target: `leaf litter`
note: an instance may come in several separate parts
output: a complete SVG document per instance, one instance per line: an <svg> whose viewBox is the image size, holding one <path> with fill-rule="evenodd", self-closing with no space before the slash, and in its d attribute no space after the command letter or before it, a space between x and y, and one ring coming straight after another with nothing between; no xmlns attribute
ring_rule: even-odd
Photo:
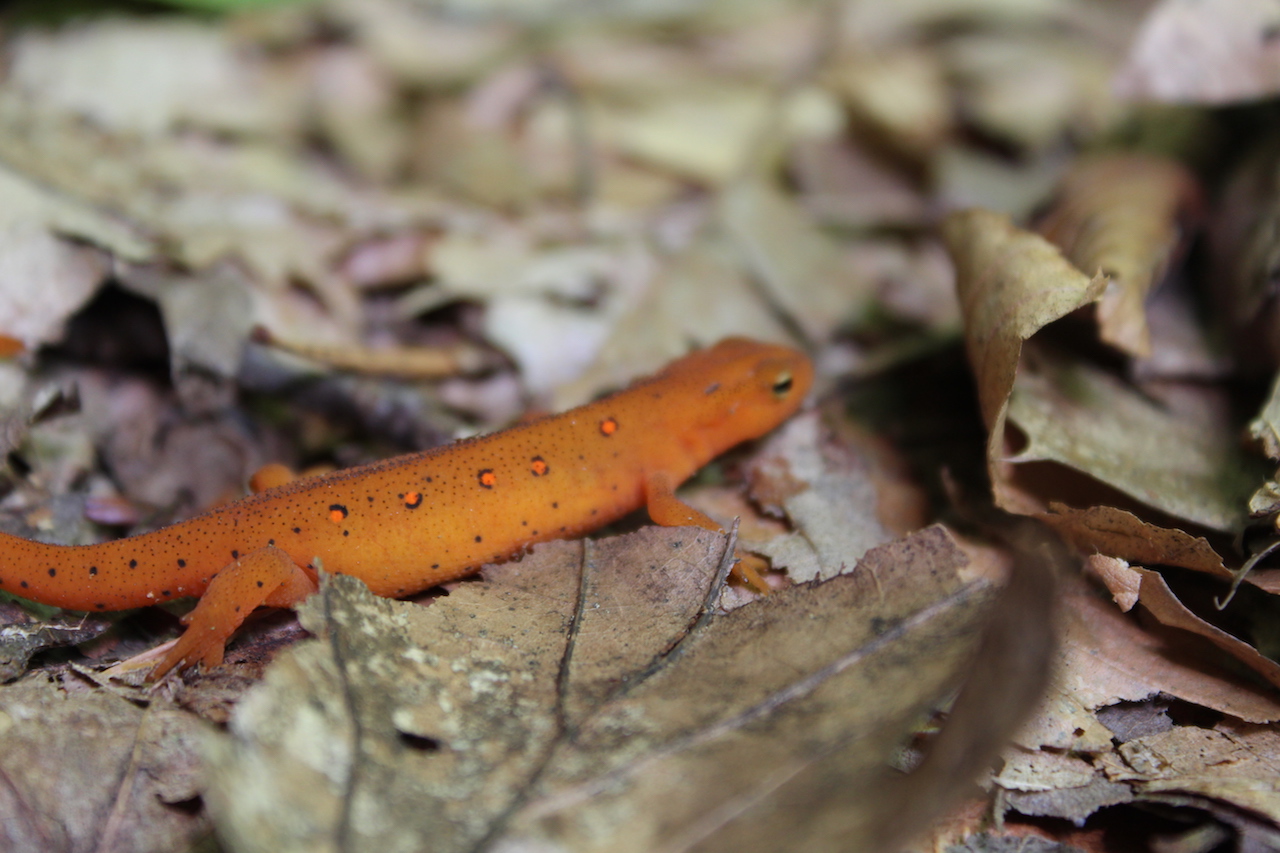
<svg viewBox="0 0 1280 853"><path fill-rule="evenodd" d="M546 546L422 606L373 600L335 583L302 617L321 640L296 645L290 620L257 620L220 672L143 695L124 673L55 667L54 698L35 700L43 670L5 689L4 708L114 695L166 720L160 738L177 759L129 758L165 791L138 812L97 764L65 827L103 826L120 849L179 849L216 822L225 849L343 849L366 837L401 850L448 842L472 848L888 849L946 805L1015 724L1046 674L1047 594L1015 569L1005 604L977 609L1009 564L1057 564L1044 533L961 543L936 528L896 539L936 515L942 493L965 515L984 488L958 456L913 468L922 490L853 433L841 404L855 387L898 398L926 391L892 386L898 372L937 358L963 388L948 260L931 224L961 199L1001 210L950 213L944 227L987 446L978 456L1000 506L1047 521L1082 554L1088 580L1067 579L1054 686L988 785L995 805L960 808L932 844L999 845L1002 831L1048 835L1090 850L1116 849L1096 826L1122 820L1157 833L1131 804L1161 804L1189 821L1180 850L1274 841L1274 571L1259 563L1223 614L1210 603L1274 537L1275 491L1235 441L1254 402L1237 377L1274 372L1270 157L1222 153L1242 126L1221 112L1138 106L1115 93L1199 104L1274 94L1265 15L1247 4L897 3L713 5L664 17L622 6L607 19L562 23L548 7L445 18L407 0L328 1L227 18L101 16L11 30L0 100L0 189L7 201L0 311L7 363L5 528L67 542L102 539L91 520L145 529L235 497L245 475L267 460L346 465L494 427L528 408L579 403L728 333L807 344L820 363L824 403L751 453L713 466L688 498L725 521L741 514L743 541L801 582L761 601L717 583L723 539L664 530ZM151 645L165 615L143 613L80 648L95 662ZM206 740L213 774L206 787L173 770L193 754L178 706L228 728ZM48 843L58 808L26 773L20 843ZM476 373L429 380L407 371L416 350L475 353ZM1215 291L1206 298L1192 239L1199 197L1184 169L1203 182ZM62 383L80 386L83 411L28 424L33 399ZM965 422L965 412L939 412L886 431L902 447ZM343 355L325 366L250 341L259 325L276 338ZM930 718L967 671L974 673L935 739ZM36 736L56 751L88 748L58 725ZM1225 333L1205 324L1202 301L1222 303ZM947 563L942 576L918 575L922 550ZM157 305L144 331L99 336L144 314ZM119 737L101 755L121 768Z"/></svg>

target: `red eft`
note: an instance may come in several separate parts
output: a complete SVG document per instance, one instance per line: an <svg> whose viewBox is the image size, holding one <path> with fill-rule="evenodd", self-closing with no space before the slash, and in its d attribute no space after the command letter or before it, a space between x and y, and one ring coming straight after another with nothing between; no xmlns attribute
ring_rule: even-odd
<svg viewBox="0 0 1280 853"><path fill-rule="evenodd" d="M737 444L770 431L797 410L812 384L813 368L803 353L784 347L734 337L673 362L657 374L611 396L563 413L488 435L348 469L285 483L156 531L94 545L60 547L0 533L0 589L49 605L84 611L126 610L186 596L201 597L184 633L151 674L156 679L176 666L221 664L226 641L254 607L291 607L317 590L317 569L359 577L378 596L403 596L476 572L484 564L510 558L536 542L581 535L645 505L656 524L721 530L721 526L674 495L675 488L713 458Z"/></svg>

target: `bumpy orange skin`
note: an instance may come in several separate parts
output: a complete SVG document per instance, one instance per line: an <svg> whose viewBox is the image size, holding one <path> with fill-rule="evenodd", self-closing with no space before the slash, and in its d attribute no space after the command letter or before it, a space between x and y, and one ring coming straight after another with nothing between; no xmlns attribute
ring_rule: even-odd
<svg viewBox="0 0 1280 853"><path fill-rule="evenodd" d="M619 393L565 413L486 436L329 474L286 483L161 530L91 546L56 546L0 534L0 589L47 604L87 611L119 610L186 596L205 596L190 618L191 627L156 672L181 664L220 662L225 640L255 605L292 605L315 589L315 567L360 578L378 595L402 596L475 572L481 565L514 556L535 542L581 535L646 504L657 523L720 527L673 496L673 489L711 459L740 442L769 432L798 408L812 384L812 366L802 352L743 339L729 339L683 358Z"/></svg>

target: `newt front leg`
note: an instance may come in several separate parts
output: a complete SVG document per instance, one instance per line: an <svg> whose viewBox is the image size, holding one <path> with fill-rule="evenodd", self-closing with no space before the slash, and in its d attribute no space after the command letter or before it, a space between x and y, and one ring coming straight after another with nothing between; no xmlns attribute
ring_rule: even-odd
<svg viewBox="0 0 1280 853"><path fill-rule="evenodd" d="M644 482L646 507L652 522L662 526L696 526L713 532L724 533L724 527L705 514L681 500L675 494L673 480L667 473L659 471L648 474ZM735 552L736 561L732 570L736 578L758 592L768 595L772 590L759 573L767 569L767 564L762 558L739 551Z"/></svg>

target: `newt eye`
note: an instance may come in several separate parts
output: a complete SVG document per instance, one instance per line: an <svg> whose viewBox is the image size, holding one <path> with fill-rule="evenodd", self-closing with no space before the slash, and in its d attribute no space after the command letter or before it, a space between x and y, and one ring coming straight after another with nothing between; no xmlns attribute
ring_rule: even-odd
<svg viewBox="0 0 1280 853"><path fill-rule="evenodd" d="M775 396L779 398L783 398L789 394L793 386L793 377L790 372L786 372L779 375L775 380L772 386L772 390Z"/></svg>

